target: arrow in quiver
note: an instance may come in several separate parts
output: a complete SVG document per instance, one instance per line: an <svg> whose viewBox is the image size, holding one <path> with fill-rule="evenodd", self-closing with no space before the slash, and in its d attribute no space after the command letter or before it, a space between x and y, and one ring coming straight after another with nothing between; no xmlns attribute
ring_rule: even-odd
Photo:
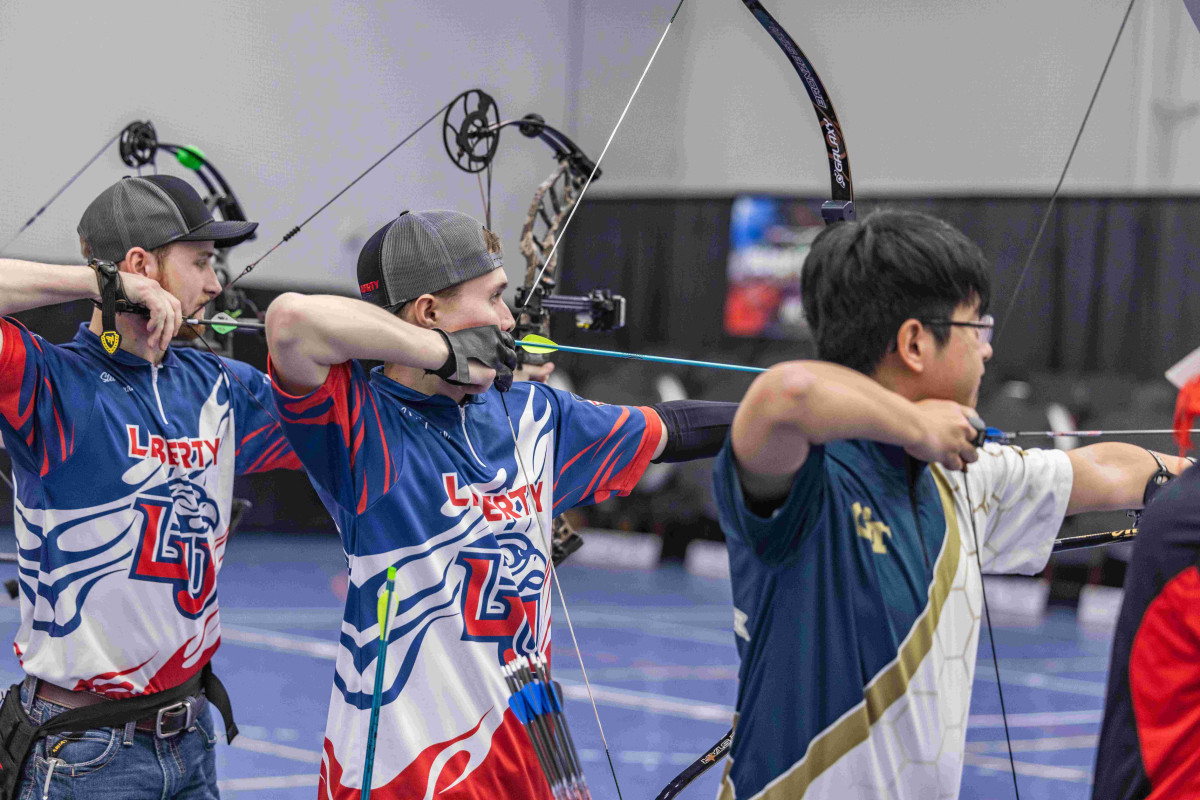
<svg viewBox="0 0 1200 800"><path fill-rule="evenodd" d="M529 735L533 749L555 800L591 800L591 795L586 783L576 749L563 712L561 688L550 679L545 661L538 654L528 657L522 656L509 661L504 668L505 679L511 693L509 705Z"/></svg>

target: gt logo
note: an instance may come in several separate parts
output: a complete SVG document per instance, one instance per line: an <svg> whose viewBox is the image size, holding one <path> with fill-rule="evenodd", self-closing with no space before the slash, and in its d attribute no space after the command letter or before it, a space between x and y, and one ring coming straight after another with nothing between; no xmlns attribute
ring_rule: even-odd
<svg viewBox="0 0 1200 800"><path fill-rule="evenodd" d="M880 521L872 520L872 510L868 507L863 506L857 502L853 502L852 509L857 535L870 541L872 545L872 551L881 554L886 554L887 550L882 537L886 534L888 538L893 537L890 528Z"/></svg>

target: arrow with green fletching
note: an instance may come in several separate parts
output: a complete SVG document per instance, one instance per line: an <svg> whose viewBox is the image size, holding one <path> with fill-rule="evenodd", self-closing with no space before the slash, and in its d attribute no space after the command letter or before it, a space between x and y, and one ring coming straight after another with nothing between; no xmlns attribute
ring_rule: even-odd
<svg viewBox="0 0 1200 800"><path fill-rule="evenodd" d="M764 368L753 367L716 362L701 361L590 348L560 345L543 336L531 334L514 343L531 353L546 354L557 351L652 362L712 368L754 373L766 372Z"/></svg>
<svg viewBox="0 0 1200 800"><path fill-rule="evenodd" d="M182 323L189 325L205 325L211 327L214 332L224 335L239 329L260 331L265 329L265 324L256 320L241 320L226 312L221 312L208 319L187 318Z"/></svg>

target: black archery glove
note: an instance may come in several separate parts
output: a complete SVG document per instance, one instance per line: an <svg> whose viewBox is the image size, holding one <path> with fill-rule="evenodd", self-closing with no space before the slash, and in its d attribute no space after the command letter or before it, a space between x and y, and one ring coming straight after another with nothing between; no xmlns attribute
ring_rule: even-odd
<svg viewBox="0 0 1200 800"><path fill-rule="evenodd" d="M496 371L496 375L493 384L498 391L504 392L511 388L514 370L517 364L517 354L513 337L496 326L488 325L448 332L437 328L433 329L443 337L449 350L449 356L443 365L435 370L425 370L430 374L434 374L454 385L470 385L469 361L473 359Z"/></svg>

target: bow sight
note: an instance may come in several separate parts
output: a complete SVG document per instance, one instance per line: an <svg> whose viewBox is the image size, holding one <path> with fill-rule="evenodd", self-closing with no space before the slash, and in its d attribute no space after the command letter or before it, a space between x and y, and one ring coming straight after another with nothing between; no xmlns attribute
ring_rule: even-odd
<svg viewBox="0 0 1200 800"><path fill-rule="evenodd" d="M596 164L566 134L547 123L541 115L530 113L521 118L501 121L496 100L480 89L472 89L457 96L447 108L443 120L443 141L448 155L459 168L469 173L477 173L490 168L496 154L500 133L504 128L514 126L527 138L538 139L549 146L559 166L538 188L522 231L520 248L527 261L526 280L515 293L517 325L514 335L520 338L527 334L549 335L549 313L574 313L577 327L598 331L609 331L625 326L626 299L607 289L595 289L584 295L570 296L554 294L556 286L554 245L563 222L574 207L587 181L599 178L601 173ZM522 351L518 354L522 363L542 364L546 356ZM490 205L489 197L485 202L485 213Z"/></svg>

